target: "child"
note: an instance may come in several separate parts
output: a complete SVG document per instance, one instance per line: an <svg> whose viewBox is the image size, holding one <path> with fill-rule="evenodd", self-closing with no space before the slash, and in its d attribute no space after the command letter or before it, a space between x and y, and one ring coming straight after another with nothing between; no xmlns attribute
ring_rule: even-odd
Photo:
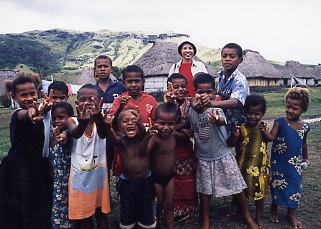
<svg viewBox="0 0 321 229"><path fill-rule="evenodd" d="M105 116L105 122L107 126L107 134L110 137L120 153L121 162L124 170L119 179L118 186L118 191L120 195L121 206L120 221L120 228L134 228L136 223L142 228L156 228L155 201L155 192L151 175L150 166L150 158L147 152L147 144L151 136L150 134L146 134L145 129L141 122L141 117L136 108L126 108L119 114L118 123L122 136L116 134L112 127L112 123L114 116L109 115Z"/></svg>
<svg viewBox="0 0 321 229"><path fill-rule="evenodd" d="M227 124L226 127L229 134L233 130L235 126L244 124L246 120L243 108L243 105L247 96L250 94L248 81L244 75L237 69L239 64L243 61L243 53L242 48L238 45L234 43L229 43L223 47L221 54L221 60L224 71L220 72L219 75L218 91L217 92L221 97L223 101L211 101L211 107L218 107L223 109L227 120Z"/></svg>
<svg viewBox="0 0 321 229"><path fill-rule="evenodd" d="M269 159L267 152L267 144L268 128L266 124L261 120L265 114L266 108L266 101L263 96L253 94L248 96L246 99L244 107L247 120L246 124L237 127L230 136L227 142L230 146L236 146L236 156L239 167L247 186L244 192L247 198L255 201L256 209L256 222L260 228L264 228L264 224L262 216L263 213L264 199L268 194L268 187L270 170Z"/></svg>
<svg viewBox="0 0 321 229"><path fill-rule="evenodd" d="M102 110L104 114L109 113L112 104L115 98L119 95L126 91L125 87L119 82L110 79L110 75L112 71L112 61L109 57L104 55L100 55L95 59L94 66L94 75L97 80L97 82L96 86L98 90L99 96L103 98L103 101Z"/></svg>
<svg viewBox="0 0 321 229"><path fill-rule="evenodd" d="M175 126L175 130L174 135L176 139L176 145L175 160L176 170L174 180L175 184L174 207L174 212L175 222L186 220L185 222L191 222L195 218L197 210L198 198L196 190L196 160L193 149L193 142L189 139L193 136L189 126L189 119L188 115L190 107L190 101L186 98L187 92L187 81L184 75L178 73L174 73L167 79L169 96L174 98L177 104L178 112L178 118L177 123Z"/></svg>
<svg viewBox="0 0 321 229"><path fill-rule="evenodd" d="M256 224L250 215L247 206L245 197L242 190L247 187L243 179L235 159L226 143L227 137L227 133L225 127L225 117L223 111L218 108L209 108L204 104L208 104L208 98L213 100L215 95L215 85L213 77L208 74L199 74L194 80L194 84L196 96L192 103L192 108L189 112L191 128L194 133L195 143L195 154L198 159L197 172L197 190L200 194L200 203L201 229L207 229L210 227L209 214L209 209L211 196L221 197L235 194L242 211L245 220L251 228L257 228Z"/></svg>
<svg viewBox="0 0 321 229"><path fill-rule="evenodd" d="M174 196L174 192L175 156L176 140L173 134L174 130L174 126L176 122L177 118L177 106L173 103L165 103L158 106L155 112L155 128L157 131L156 135L152 136L148 144L148 152L151 156L152 166L152 170L154 181L157 198L157 202L158 210L164 209L165 215L166 224L166 228L170 229L174 228L173 200Z"/></svg>
<svg viewBox="0 0 321 229"><path fill-rule="evenodd" d="M108 178L106 162L106 143L105 139L106 135L103 118L101 112L101 107L102 101L99 96L97 89L94 85L86 84L80 88L77 94L76 106L78 115L77 119L73 118L67 123L70 134L74 139L71 154L71 168L69 180L69 219L78 220L82 228L93 228L92 216L95 215L97 224L99 229L107 228L107 220L106 215L110 210L109 197Z"/></svg>
<svg viewBox="0 0 321 229"><path fill-rule="evenodd" d="M74 115L72 106L69 103L63 102L61 103L57 103L53 106L51 110L52 122L53 130L51 134L49 153L49 160L51 164L53 172L53 201L51 219L52 217L52 228L56 229L61 228L69 228L73 225L72 221L68 219L68 182L70 170L71 144L70 140L67 133L67 122L68 118Z"/></svg>
<svg viewBox="0 0 321 229"><path fill-rule="evenodd" d="M114 122L116 129L117 124L118 114L125 108L131 107L135 107L138 109L141 116L141 119L145 127L149 128L149 120L153 118L157 104L156 100L154 97L143 91L144 81L144 74L142 69L138 66L134 65L130 65L125 68L122 73L123 77L124 84L127 91L120 96L119 96L114 100L110 114L115 116ZM120 160L116 152L114 163L114 175L118 175L122 172Z"/></svg>
<svg viewBox="0 0 321 229"><path fill-rule="evenodd" d="M10 135L11 147L6 157L1 161L0 208L0 227L6 229L31 228L50 228L51 190L51 181L49 171L49 164L48 159L42 157L42 150L44 137L43 122L43 111L37 109L37 101L38 97L34 79L22 76L15 79L11 85L11 94L14 100L21 106L13 113L10 125Z"/></svg>
<svg viewBox="0 0 321 229"><path fill-rule="evenodd" d="M49 146L50 136L49 136L52 129L51 120L51 112L50 110L52 106L53 105L57 103L63 102L67 102L68 98L68 88L66 84L64 82L60 81L54 81L49 85L48 90L48 95L47 95L42 91L41 91L44 98L45 109L45 114L43 122L44 122L44 133L45 137L43 149L43 155L44 157L48 157L49 153Z"/></svg>
<svg viewBox="0 0 321 229"><path fill-rule="evenodd" d="M286 104L286 116L278 118L275 121L271 133L271 140L274 140L271 153L272 179L271 188L272 202L270 214L270 220L274 223L278 223L278 205L285 206L288 208L287 219L291 224L293 228L302 228L302 223L296 218L295 213L301 198L302 188L302 170L301 163L306 162L309 166L308 151L306 142L307 138L307 134L310 130L309 125L300 119L301 114L307 111L309 103L309 94L308 89L295 87L290 89L285 96Z"/></svg>

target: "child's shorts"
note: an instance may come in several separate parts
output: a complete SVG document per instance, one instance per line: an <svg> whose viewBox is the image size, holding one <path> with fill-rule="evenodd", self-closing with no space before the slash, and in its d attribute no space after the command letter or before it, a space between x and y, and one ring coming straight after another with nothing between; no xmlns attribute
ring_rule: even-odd
<svg viewBox="0 0 321 229"><path fill-rule="evenodd" d="M152 178L150 174L149 176L142 180L131 180L125 179L122 175L119 180L119 191L121 205L120 228L126 229L130 229L134 227L136 223L143 228L156 228L156 203L154 186Z"/></svg>
<svg viewBox="0 0 321 229"><path fill-rule="evenodd" d="M247 186L243 178L238 166L235 157L230 154L218 160L208 161L198 160L197 167L197 192L207 195L213 195L216 197L221 197L241 193Z"/></svg>

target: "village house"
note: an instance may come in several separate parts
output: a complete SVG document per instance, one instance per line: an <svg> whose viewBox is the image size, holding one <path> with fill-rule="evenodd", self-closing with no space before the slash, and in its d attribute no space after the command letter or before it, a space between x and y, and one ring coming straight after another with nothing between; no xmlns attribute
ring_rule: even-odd
<svg viewBox="0 0 321 229"><path fill-rule="evenodd" d="M280 70L282 73L284 78L288 78L289 80L286 85L287 86L300 85L307 85L312 86L310 85L315 85L315 77L312 73L312 72L307 70L303 65L296 61L287 61L284 67L281 67Z"/></svg>
<svg viewBox="0 0 321 229"><path fill-rule="evenodd" d="M238 67L239 71L243 73L246 77L252 90L260 91L267 90L275 90L280 88L283 84L282 73L278 70L262 56L259 52L250 50L244 50L244 54L243 61Z"/></svg>

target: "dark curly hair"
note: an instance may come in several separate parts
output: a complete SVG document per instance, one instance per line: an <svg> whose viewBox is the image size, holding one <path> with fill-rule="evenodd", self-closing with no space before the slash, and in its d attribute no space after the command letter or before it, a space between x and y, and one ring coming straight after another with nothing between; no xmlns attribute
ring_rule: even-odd
<svg viewBox="0 0 321 229"><path fill-rule="evenodd" d="M261 110L264 115L266 111L266 101L264 97L260 95L254 94L250 94L252 95L247 96L244 106L245 113L246 112L247 112L249 108L249 107L260 106L260 112Z"/></svg>
<svg viewBox="0 0 321 229"><path fill-rule="evenodd" d="M289 99L287 98L293 99L300 100L302 105L303 110L306 111L308 110L308 108L310 101L309 95L309 91L307 88L295 87L294 87L289 89L285 96L285 99Z"/></svg>

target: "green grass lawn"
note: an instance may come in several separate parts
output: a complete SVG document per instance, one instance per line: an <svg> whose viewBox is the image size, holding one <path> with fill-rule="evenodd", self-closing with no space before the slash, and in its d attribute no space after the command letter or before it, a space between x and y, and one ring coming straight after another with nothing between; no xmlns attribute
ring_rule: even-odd
<svg viewBox="0 0 321 229"><path fill-rule="evenodd" d="M321 145L320 141L321 131L321 122L311 124L312 130L309 134L307 144L308 144L310 159L312 163L308 170L303 173L303 187L304 191L298 215L304 224L304 228L321 228L321 178L321 169L320 165L321 159ZM213 199L211 209L211 216L214 220L214 227L224 229L238 229L247 228L247 226L229 218L226 216L231 198L227 198ZM286 89L275 92L267 92L263 93L268 103L268 107L265 119L273 119L276 117L284 115L284 96ZM8 129L11 116L13 110L5 109L0 109L0 160L6 155L10 146ZM108 215L110 228L117 228L119 220L119 199L115 190L115 178L112 176L111 193L112 200L111 204L112 212ZM311 97L311 103L308 111L303 117L307 118L316 117L321 117L321 88L312 88ZM270 223L267 217L269 212L269 207L271 199L268 197L265 204L264 215L266 226L271 229L275 229L292 228L285 219L286 212L286 208L280 208L279 212L280 216L280 223L277 225ZM180 224L174 228L183 229L194 229L199 228L198 223L192 224ZM255 206L250 202L250 212L255 216ZM72 97L69 102L73 103L76 98Z"/></svg>

